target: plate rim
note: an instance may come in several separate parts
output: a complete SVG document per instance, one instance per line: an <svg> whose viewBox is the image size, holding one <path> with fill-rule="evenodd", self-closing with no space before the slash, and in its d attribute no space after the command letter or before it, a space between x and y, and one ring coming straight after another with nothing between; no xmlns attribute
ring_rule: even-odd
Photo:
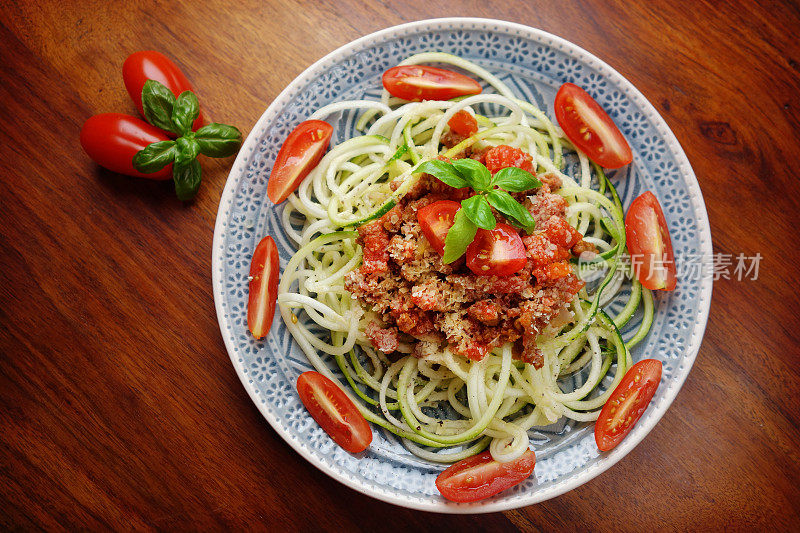
<svg viewBox="0 0 800 533"><path fill-rule="evenodd" d="M605 76L616 77L616 82L638 100L654 119L655 126L662 128L667 146L676 147L676 160L682 175L695 184L699 197L700 253L712 254L712 242L707 208L697 178L679 141L665 120L646 97L626 78L604 61L585 49L561 37L541 29L514 22L480 17L445 17L413 21L381 29L341 45L313 63L296 76L274 99L252 127L232 166L219 201L212 245L212 289L221 336L236 373L252 401L264 418L287 444L318 469L339 482L361 493L385 502L411 509L454 514L473 514L503 511L535 504L563 494L595 478L618 462L646 437L669 409L691 370L701 347L709 315L713 285L712 277L701 277L699 294L700 314L690 338L699 340L686 348L685 371L673 381L663 400L663 408L654 413L634 437L627 439L593 465L565 482L543 491L536 491L521 500L476 502L471 504L458 504L444 500L440 502L424 502L411 500L395 494L372 491L367 486L344 477L305 449L291 437L277 419L263 405L237 361L233 339L224 333L227 325L220 295L223 288L221 276L222 254L217 252L224 236L226 215L233 201L235 188L243 176L242 168L259 142L255 135L274 114L276 109L314 72L332 59L344 58L363 44L407 30L434 29L433 26L448 25L454 29L472 24L477 27L489 25L549 39L560 47L595 62Z"/></svg>

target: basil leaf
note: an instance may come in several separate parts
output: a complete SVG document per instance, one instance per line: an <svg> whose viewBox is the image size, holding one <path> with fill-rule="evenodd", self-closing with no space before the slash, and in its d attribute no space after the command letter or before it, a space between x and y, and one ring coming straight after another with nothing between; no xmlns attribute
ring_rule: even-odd
<svg viewBox="0 0 800 533"><path fill-rule="evenodd" d="M451 263L456 260L464 254L469 244L473 241L478 228L466 215L464 209L461 209L456 212L453 225L448 232L445 241L444 254L442 260L444 264Z"/></svg>
<svg viewBox="0 0 800 533"><path fill-rule="evenodd" d="M173 168L173 177L176 194L179 200L186 201L192 199L196 194L201 182L201 166L197 160L193 158L189 163L180 165L175 164Z"/></svg>
<svg viewBox="0 0 800 533"><path fill-rule="evenodd" d="M176 164L181 165L186 165L197 157L199 150L199 144L196 140L183 137L179 137L176 141L177 154L175 157Z"/></svg>
<svg viewBox="0 0 800 533"><path fill-rule="evenodd" d="M149 123L164 130L179 133L172 121L173 109L175 105L176 99L174 95L169 89L159 82L149 78L145 83L142 90L142 104L145 117Z"/></svg>
<svg viewBox="0 0 800 533"><path fill-rule="evenodd" d="M211 123L197 130L194 137L198 143L200 153L207 156L218 158L227 157L235 154L241 146L242 142L242 133L235 127L224 124L215 123Z"/></svg>
<svg viewBox="0 0 800 533"><path fill-rule="evenodd" d="M158 171L175 160L177 152L175 141L159 141L150 144L135 154L132 161L133 165L139 172L146 173L153 173Z"/></svg>
<svg viewBox="0 0 800 533"><path fill-rule="evenodd" d="M475 191L485 191L490 188L491 174L485 166L476 160L470 159L460 159L452 162L452 165L461 176Z"/></svg>
<svg viewBox="0 0 800 533"><path fill-rule="evenodd" d="M196 96L190 91L183 91L177 98L173 107L171 118L172 122L182 136L191 130L192 125L199 115L199 104Z"/></svg>
<svg viewBox="0 0 800 533"><path fill-rule="evenodd" d="M532 174L519 168L513 167L508 167L500 170L495 174L491 181L491 185L512 192L524 192L536 188L541 187L541 182Z"/></svg>
<svg viewBox="0 0 800 533"><path fill-rule="evenodd" d="M527 209L513 198L510 194L504 191L496 190L492 190L488 196L488 202L496 209L517 223L529 233L532 233L536 224L535 220Z"/></svg>
<svg viewBox="0 0 800 533"><path fill-rule="evenodd" d="M433 176L448 185L455 188L462 188L468 185L468 182L463 179L455 169L453 165L444 161L438 160L430 160L423 163L416 168L415 172L420 172L427 173Z"/></svg>
<svg viewBox="0 0 800 533"><path fill-rule="evenodd" d="M487 230L491 230L495 228L496 224L496 220L492 212L486 197L482 195L476 195L461 201L462 209L470 220L479 227Z"/></svg>

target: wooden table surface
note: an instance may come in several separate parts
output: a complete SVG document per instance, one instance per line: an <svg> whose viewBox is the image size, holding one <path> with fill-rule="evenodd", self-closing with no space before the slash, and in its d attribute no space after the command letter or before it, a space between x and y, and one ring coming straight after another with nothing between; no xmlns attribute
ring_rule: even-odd
<svg viewBox="0 0 800 533"><path fill-rule="evenodd" d="M0 435L0 528L126 529L439 530L704 530L796 526L800 508L800 408L800 299L790 285L800 263L792 223L800 214L797 155L800 148L799 8L796 2L776 2L767 9L754 3L569 1L436 3L422 0L388 1L86 2L44 1L3 4L0 22ZM522 23L560 35L603 58L643 92L675 132L696 171L709 211L715 253L762 255L758 280L717 280L705 339L693 369L673 405L651 434L616 466L581 487L552 500L515 511L477 516L449 516L406 510L370 498L338 484L295 453L258 413L235 374L220 336L211 290L211 249L216 210L232 160L204 160L204 183L195 202L185 205L176 200L169 184L125 178L97 168L82 152L77 139L83 121L95 112L135 112L120 78L122 61L132 51L155 48L175 58L191 79L208 115L247 131L287 83L319 57L359 36L406 21L452 15L492 17Z"/></svg>

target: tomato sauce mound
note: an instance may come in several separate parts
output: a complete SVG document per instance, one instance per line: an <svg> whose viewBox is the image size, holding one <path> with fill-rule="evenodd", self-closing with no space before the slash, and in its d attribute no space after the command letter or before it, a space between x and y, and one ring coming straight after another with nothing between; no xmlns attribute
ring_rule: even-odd
<svg viewBox="0 0 800 533"><path fill-rule="evenodd" d="M376 313L378 318L370 323L365 332L374 347L388 354L409 345L414 356L424 358L446 347L474 361L482 360L492 349L513 342L515 358L542 367L542 356L536 345L536 338L557 315L568 314L567 305L584 285L573 273L568 260L579 253L596 251L565 219L566 201L550 191L560 187L560 180L553 176L539 176L544 186L534 191L515 194L538 222L534 234L522 236L528 261L522 270L510 276L477 276L466 267L464 257L450 264L444 264L439 253L427 241L417 220L417 210L442 199L461 201L472 193L469 189L455 189L424 173L407 194L383 217L360 227L358 241L363 246L363 264L345 277L345 287L364 307ZM499 212L493 212L498 222L506 221Z"/></svg>

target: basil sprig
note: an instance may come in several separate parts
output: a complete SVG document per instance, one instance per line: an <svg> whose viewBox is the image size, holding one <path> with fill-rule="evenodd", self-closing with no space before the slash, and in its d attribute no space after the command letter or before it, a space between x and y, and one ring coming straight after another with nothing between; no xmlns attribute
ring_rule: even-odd
<svg viewBox="0 0 800 533"><path fill-rule="evenodd" d="M508 192L524 192L541 186L541 182L531 173L515 167L502 168L492 176L488 168L475 159L458 159L450 163L439 160L426 161L417 167L416 171L430 174L449 186L457 188L470 187L477 193L461 202L461 209L456 213L453 226L449 230L445 239L443 262L450 263L462 256L480 228L490 231L496 227L497 221L490 208L493 207L507 218L512 225L523 229L528 233L532 233L535 227L535 220L527 209Z"/></svg>
<svg viewBox="0 0 800 533"><path fill-rule="evenodd" d="M191 200L196 194L201 182L201 167L196 158L200 154L210 157L219 158L228 157L237 153L242 143L242 134L236 127L224 124L210 123L193 132L191 128L200 113L197 97L190 91L185 91L176 97L166 86L154 80L146 80L142 92L142 101L145 118L150 124L178 136L175 140L154 142L141 150L133 157L133 165L139 171L145 173L155 173L173 162L173 179L177 196L182 201Z"/></svg>

